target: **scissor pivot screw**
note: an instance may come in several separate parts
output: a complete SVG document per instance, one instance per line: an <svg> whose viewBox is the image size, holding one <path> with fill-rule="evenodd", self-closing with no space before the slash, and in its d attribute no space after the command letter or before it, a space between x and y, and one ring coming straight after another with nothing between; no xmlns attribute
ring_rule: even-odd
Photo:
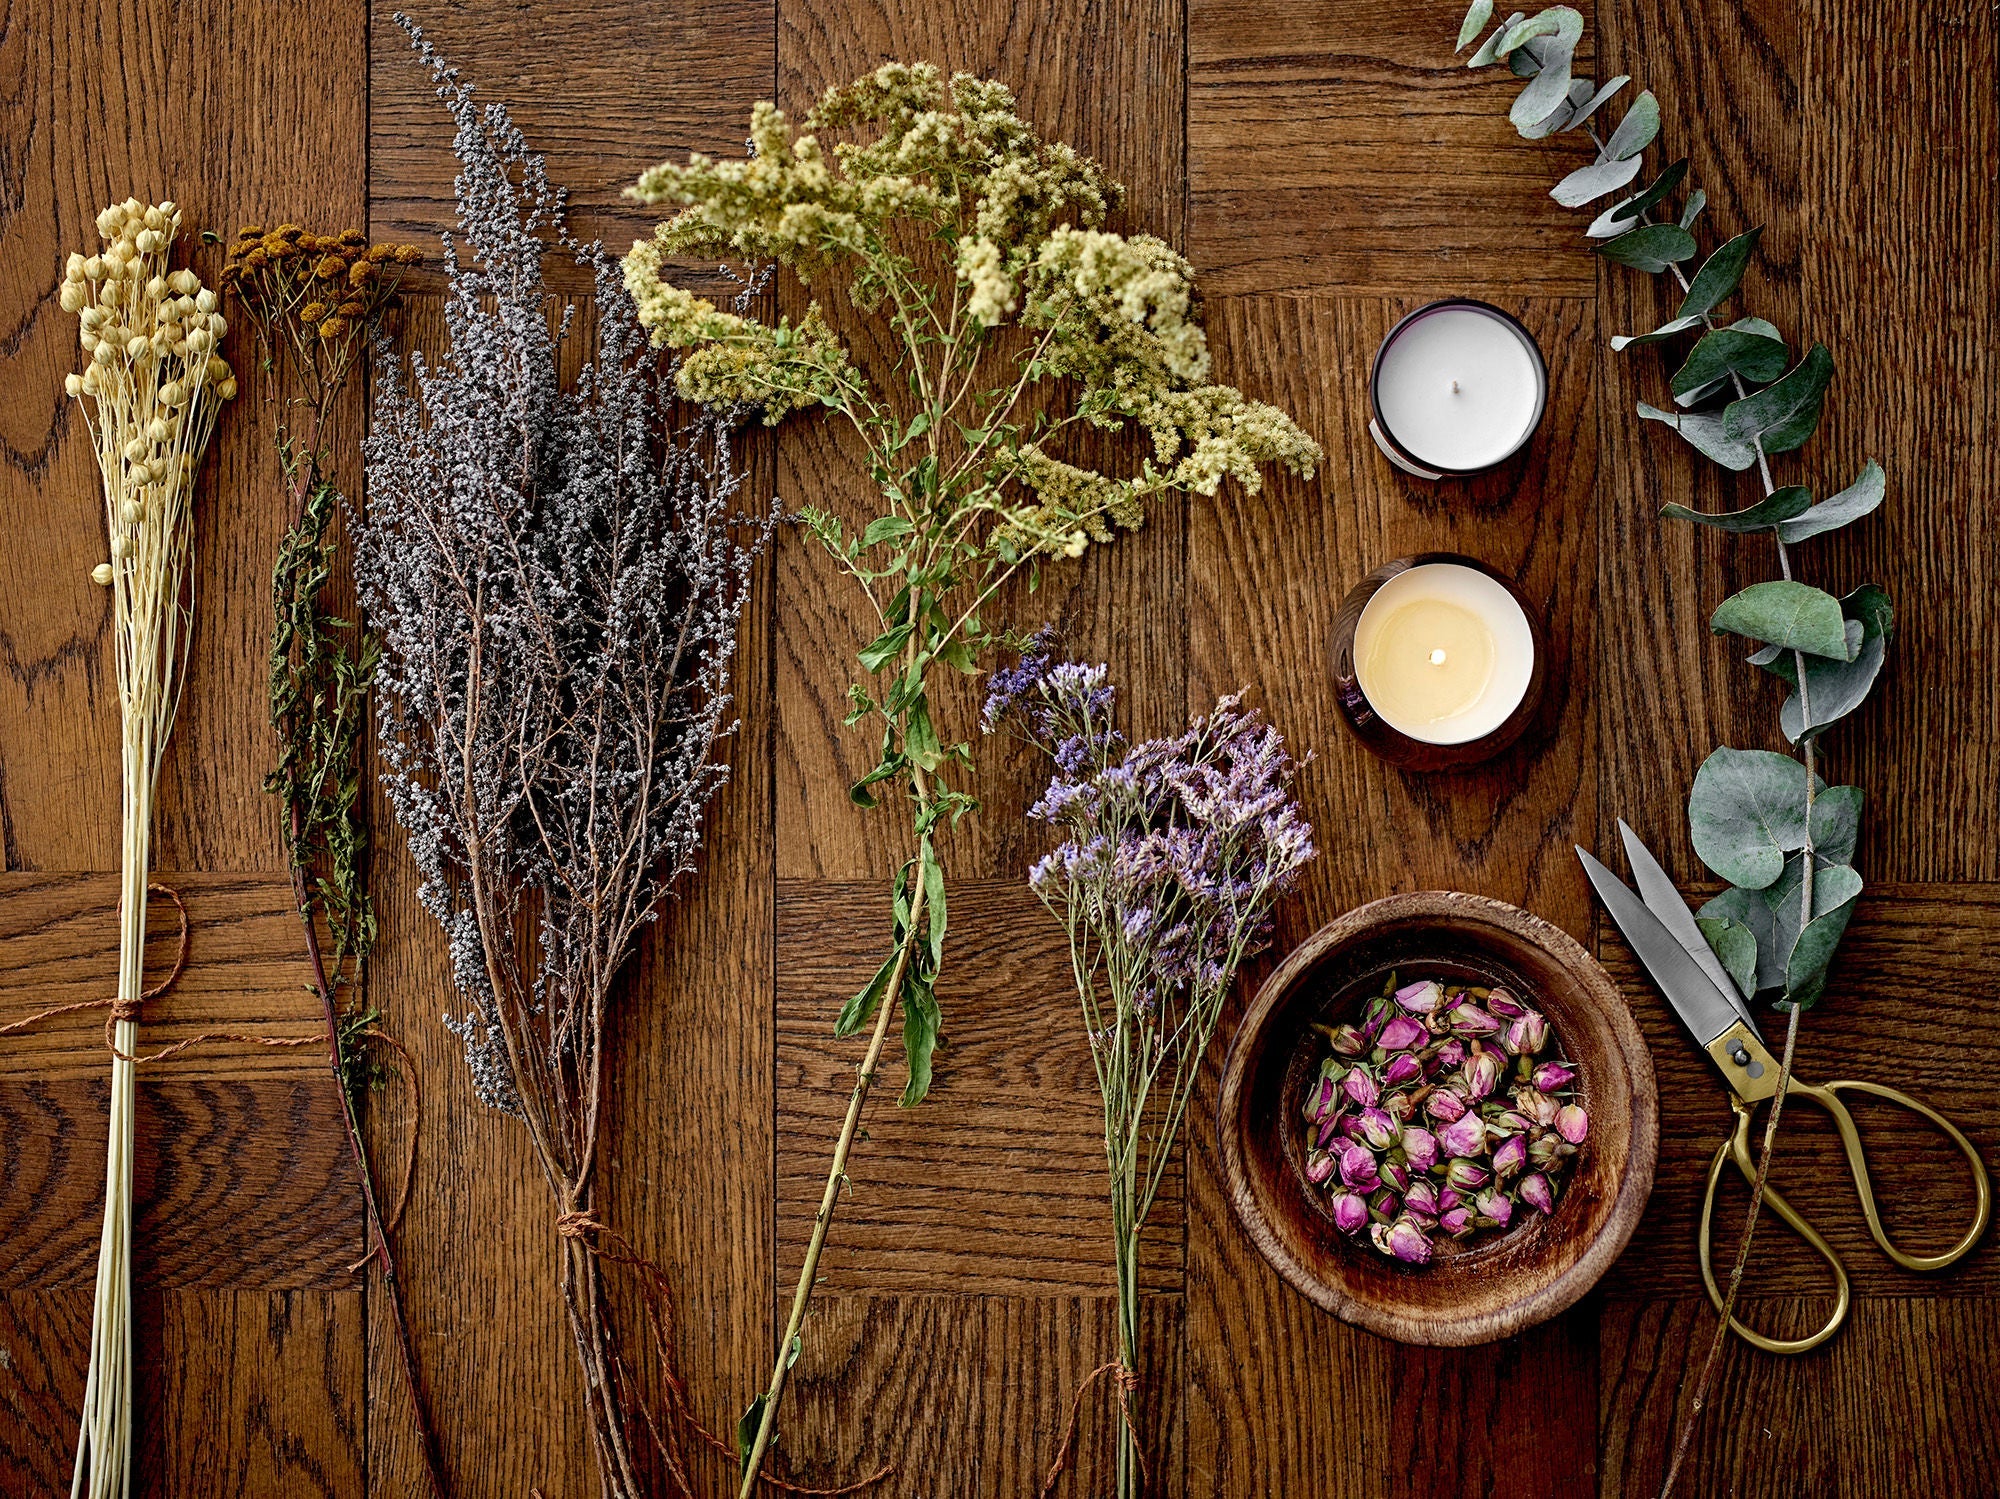
<svg viewBox="0 0 2000 1499"><path fill-rule="evenodd" d="M1731 1041L1729 1048L1729 1055L1732 1061L1741 1066L1747 1066L1750 1060L1750 1056L1746 1047L1740 1039Z"/></svg>

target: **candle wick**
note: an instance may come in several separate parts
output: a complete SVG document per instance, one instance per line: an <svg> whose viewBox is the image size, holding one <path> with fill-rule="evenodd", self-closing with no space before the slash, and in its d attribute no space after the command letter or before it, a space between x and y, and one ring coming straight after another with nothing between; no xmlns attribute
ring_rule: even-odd
<svg viewBox="0 0 2000 1499"><path fill-rule="evenodd" d="M1443 665L1447 659L1445 650L1438 648L1431 652L1429 658L1431 665Z"/></svg>
<svg viewBox="0 0 2000 1499"><path fill-rule="evenodd" d="M1460 386L1458 380L1454 379L1451 382L1451 391L1454 395L1460 393Z"/></svg>

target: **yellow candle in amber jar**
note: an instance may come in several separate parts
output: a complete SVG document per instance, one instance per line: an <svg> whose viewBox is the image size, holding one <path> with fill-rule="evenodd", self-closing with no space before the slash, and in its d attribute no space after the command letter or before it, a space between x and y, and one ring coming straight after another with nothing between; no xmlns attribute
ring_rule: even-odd
<svg viewBox="0 0 2000 1499"><path fill-rule="evenodd" d="M1428 563L1394 575L1370 598L1355 627L1354 650L1356 680L1371 706L1386 724L1411 738L1434 744L1456 744L1480 739L1500 728L1523 700L1533 674L1535 642L1524 611L1504 585L1476 569L1451 563Z"/></svg>

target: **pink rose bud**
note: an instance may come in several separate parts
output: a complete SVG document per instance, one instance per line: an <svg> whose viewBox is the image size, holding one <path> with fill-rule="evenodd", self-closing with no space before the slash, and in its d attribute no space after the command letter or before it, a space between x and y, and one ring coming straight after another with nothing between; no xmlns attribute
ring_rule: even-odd
<svg viewBox="0 0 2000 1499"><path fill-rule="evenodd" d="M1450 1157L1474 1157L1485 1148L1486 1134L1484 1122L1476 1114L1466 1113L1440 1130L1437 1137L1440 1149Z"/></svg>
<svg viewBox="0 0 2000 1499"><path fill-rule="evenodd" d="M1331 1076L1322 1076L1308 1091L1303 1114L1307 1122L1317 1122L1336 1096L1337 1084Z"/></svg>
<svg viewBox="0 0 2000 1499"><path fill-rule="evenodd" d="M1492 1015L1509 1020L1520 1017L1527 1013L1527 1008L1506 989L1494 989L1489 994L1484 1005Z"/></svg>
<svg viewBox="0 0 2000 1499"><path fill-rule="evenodd" d="M1527 1162L1527 1142L1523 1135L1516 1134L1508 1137L1495 1148L1492 1157L1492 1167L1497 1176L1503 1179L1522 1170Z"/></svg>
<svg viewBox="0 0 2000 1499"><path fill-rule="evenodd" d="M1474 1230L1473 1213L1465 1206L1457 1206L1444 1211L1439 1220L1440 1228L1455 1238L1463 1239L1469 1237Z"/></svg>
<svg viewBox="0 0 2000 1499"><path fill-rule="evenodd" d="M1429 1238L1422 1228L1405 1215L1390 1225L1386 1236L1388 1251L1403 1263L1424 1264L1431 1260L1432 1251Z"/></svg>
<svg viewBox="0 0 2000 1499"><path fill-rule="evenodd" d="M1446 1179L1449 1185L1462 1191L1475 1191L1486 1187L1491 1180L1491 1173L1486 1166L1470 1158L1461 1157L1448 1161L1446 1169Z"/></svg>
<svg viewBox="0 0 2000 1499"><path fill-rule="evenodd" d="M1350 1141L1339 1154L1339 1174L1344 1185L1354 1190L1364 1192L1373 1191L1380 1182L1375 1157L1362 1145Z"/></svg>
<svg viewBox="0 0 2000 1499"><path fill-rule="evenodd" d="M1548 1026L1544 1017L1533 1011L1528 1011L1509 1023L1507 1034L1507 1044L1510 1051L1518 1055L1531 1055L1539 1052L1546 1046L1548 1039Z"/></svg>
<svg viewBox="0 0 2000 1499"><path fill-rule="evenodd" d="M1331 1178L1336 1168L1336 1162L1333 1155L1319 1150L1313 1150L1308 1152L1305 1170L1309 1181L1316 1185L1324 1183Z"/></svg>
<svg viewBox="0 0 2000 1499"><path fill-rule="evenodd" d="M1406 1210L1434 1217L1442 1211L1439 1190L1434 1182L1427 1178L1420 1177L1410 1184L1404 1196L1404 1203Z"/></svg>
<svg viewBox="0 0 2000 1499"><path fill-rule="evenodd" d="M1484 1224L1499 1227L1507 1226L1511 1218L1512 1202L1505 1193L1496 1188L1482 1193L1475 1199L1474 1207L1477 1218Z"/></svg>
<svg viewBox="0 0 2000 1499"><path fill-rule="evenodd" d="M1500 1022L1484 1009L1472 1001L1463 1001L1451 1011L1448 1018L1451 1031L1459 1037L1469 1039L1484 1038L1495 1034L1501 1029Z"/></svg>
<svg viewBox="0 0 2000 1499"><path fill-rule="evenodd" d="M1553 1187L1546 1176L1538 1172L1522 1177L1518 1189L1521 1200L1545 1215L1552 1213L1555 1199Z"/></svg>
<svg viewBox="0 0 2000 1499"><path fill-rule="evenodd" d="M1566 1104L1557 1112L1555 1127L1559 1135L1571 1145L1580 1145L1586 1139L1588 1131L1588 1118L1585 1110L1577 1104Z"/></svg>
<svg viewBox="0 0 2000 1499"><path fill-rule="evenodd" d="M1435 1066L1439 1072L1448 1072L1462 1066L1467 1053L1464 1041L1453 1038L1442 1043L1438 1048L1435 1055Z"/></svg>
<svg viewBox="0 0 2000 1499"><path fill-rule="evenodd" d="M1372 1219L1385 1223L1391 1220L1400 1210L1400 1197L1391 1189L1384 1187L1372 1194L1368 1201L1369 1212Z"/></svg>
<svg viewBox="0 0 2000 1499"><path fill-rule="evenodd" d="M1546 1170L1559 1162L1570 1148L1556 1135L1550 1134L1531 1140L1528 1149L1529 1163L1537 1169Z"/></svg>
<svg viewBox="0 0 2000 1499"><path fill-rule="evenodd" d="M1343 1233L1350 1235L1359 1233L1368 1222L1368 1208L1364 1198L1352 1192L1342 1191L1333 1197L1331 1207L1336 1227Z"/></svg>
<svg viewBox="0 0 2000 1499"><path fill-rule="evenodd" d="M1532 1120L1516 1110L1488 1105L1481 1111L1491 1131L1497 1133L1524 1133L1532 1127Z"/></svg>
<svg viewBox="0 0 2000 1499"><path fill-rule="evenodd" d="M1400 1124L1414 1113L1415 1107L1409 1094L1402 1091L1392 1091L1383 1093L1379 1106Z"/></svg>
<svg viewBox="0 0 2000 1499"><path fill-rule="evenodd" d="M1350 1024L1342 1024L1336 1028L1331 1038L1331 1048L1338 1055L1350 1059L1360 1057L1368 1048L1367 1040L1357 1028Z"/></svg>
<svg viewBox="0 0 2000 1499"><path fill-rule="evenodd" d="M1381 1029L1395 1009L1386 996L1379 996L1368 1004L1363 1013L1361 1031L1364 1037L1373 1044Z"/></svg>
<svg viewBox="0 0 2000 1499"><path fill-rule="evenodd" d="M1462 1071L1465 1089L1470 1098L1481 1099L1489 1096L1498 1088L1502 1072L1502 1064L1498 1056L1490 1052L1483 1052L1467 1060Z"/></svg>
<svg viewBox="0 0 2000 1499"><path fill-rule="evenodd" d="M1536 1088L1544 1093L1554 1093L1570 1085L1576 1077L1575 1071L1561 1062L1543 1062L1534 1069L1532 1080Z"/></svg>
<svg viewBox="0 0 2000 1499"><path fill-rule="evenodd" d="M1386 1187L1399 1194L1406 1193L1410 1181L1408 1169L1404 1164L1397 1161L1391 1156L1383 1159L1379 1166L1380 1177Z"/></svg>
<svg viewBox="0 0 2000 1499"><path fill-rule="evenodd" d="M1417 1125L1405 1125L1400 1132L1400 1144L1411 1170L1420 1172L1429 1170L1439 1158L1439 1147L1436 1137L1429 1131Z"/></svg>
<svg viewBox="0 0 2000 1499"><path fill-rule="evenodd" d="M1362 1068L1356 1067L1348 1072L1341 1085L1346 1095L1352 1102L1365 1108L1375 1106L1379 1100L1379 1089L1374 1079Z"/></svg>
<svg viewBox="0 0 2000 1499"><path fill-rule="evenodd" d="M1434 981L1426 980L1410 984L1395 991L1394 1000L1404 1009L1414 1014L1428 1014L1435 1010L1443 997L1442 988Z"/></svg>
<svg viewBox="0 0 2000 1499"><path fill-rule="evenodd" d="M1560 1101L1531 1088L1516 1091L1514 1096L1517 1104L1536 1124L1546 1128L1552 1125L1561 1105Z"/></svg>
<svg viewBox="0 0 2000 1499"><path fill-rule="evenodd" d="M1448 1088L1441 1088L1429 1096L1425 1103L1425 1111L1432 1118L1440 1123L1449 1124L1458 1120L1466 1113L1466 1101L1462 1096Z"/></svg>
<svg viewBox="0 0 2000 1499"><path fill-rule="evenodd" d="M1320 1149L1329 1149L1334 1141L1340 1134L1343 1121L1343 1111L1337 1108L1325 1114L1317 1125L1315 1142Z"/></svg>
<svg viewBox="0 0 2000 1499"><path fill-rule="evenodd" d="M1373 1150L1385 1150L1397 1142L1399 1131L1395 1123L1387 1113L1378 1108L1364 1108L1356 1118L1360 1139Z"/></svg>
<svg viewBox="0 0 2000 1499"><path fill-rule="evenodd" d="M1383 1077L1383 1085L1393 1088L1417 1079L1422 1075L1422 1064L1415 1052L1403 1051L1390 1058Z"/></svg>
<svg viewBox="0 0 2000 1499"><path fill-rule="evenodd" d="M1428 1041L1429 1035L1422 1021L1407 1015L1398 1015L1386 1023L1379 1034L1377 1044L1388 1052L1399 1052L1423 1045Z"/></svg>
<svg viewBox="0 0 2000 1499"><path fill-rule="evenodd" d="M1439 1212L1446 1212L1455 1207L1460 1206L1463 1200L1460 1190L1448 1184L1438 1190Z"/></svg>

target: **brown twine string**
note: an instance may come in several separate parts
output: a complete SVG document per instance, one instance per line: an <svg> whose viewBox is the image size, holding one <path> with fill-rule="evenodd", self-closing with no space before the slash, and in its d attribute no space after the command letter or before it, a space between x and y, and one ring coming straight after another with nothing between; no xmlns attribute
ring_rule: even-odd
<svg viewBox="0 0 2000 1499"><path fill-rule="evenodd" d="M395 1051L403 1064L399 1071L407 1090L411 1112L401 1184L391 1211L381 1225L384 1237L398 1233L412 1189L421 1122L422 1092L416 1068L408 1051L395 1037L371 1024L357 1033L360 1039L382 1042ZM360 1272L375 1256L373 1247L349 1268L350 1273Z"/></svg>
<svg viewBox="0 0 2000 1499"><path fill-rule="evenodd" d="M711 1449L733 1461L739 1457L735 1446L702 1424L687 1405L684 1386L678 1375L669 1331L673 1318L672 1286L657 1262L639 1252L630 1240L587 1211L571 1210L559 1214L554 1223L559 1236L579 1241L600 1259L633 1267L642 1280L642 1294L660 1368L671 1398L673 1415ZM833 1499L869 1488L896 1472L895 1465L887 1463L870 1475L840 1487L814 1487L797 1484L760 1471L758 1481L772 1490L809 1499ZM649 1407L641 1400L638 1404L657 1449L684 1488L688 1487L683 1467L661 1437ZM620 1246L623 1252L605 1248L604 1240Z"/></svg>
<svg viewBox="0 0 2000 1499"><path fill-rule="evenodd" d="M1057 1455L1040 1491L1040 1499L1047 1499L1053 1492L1062 1474L1070 1468L1081 1402L1092 1385L1102 1376L1110 1373L1115 1381L1118 1401L1126 1423L1136 1434L1137 1428L1131 1404L1131 1396L1139 1386L1139 1377L1118 1359L1101 1364L1085 1378L1075 1393ZM1150 1484L1150 1476L1142 1446L1135 1441L1133 1449L1138 1461L1142 1488Z"/></svg>

